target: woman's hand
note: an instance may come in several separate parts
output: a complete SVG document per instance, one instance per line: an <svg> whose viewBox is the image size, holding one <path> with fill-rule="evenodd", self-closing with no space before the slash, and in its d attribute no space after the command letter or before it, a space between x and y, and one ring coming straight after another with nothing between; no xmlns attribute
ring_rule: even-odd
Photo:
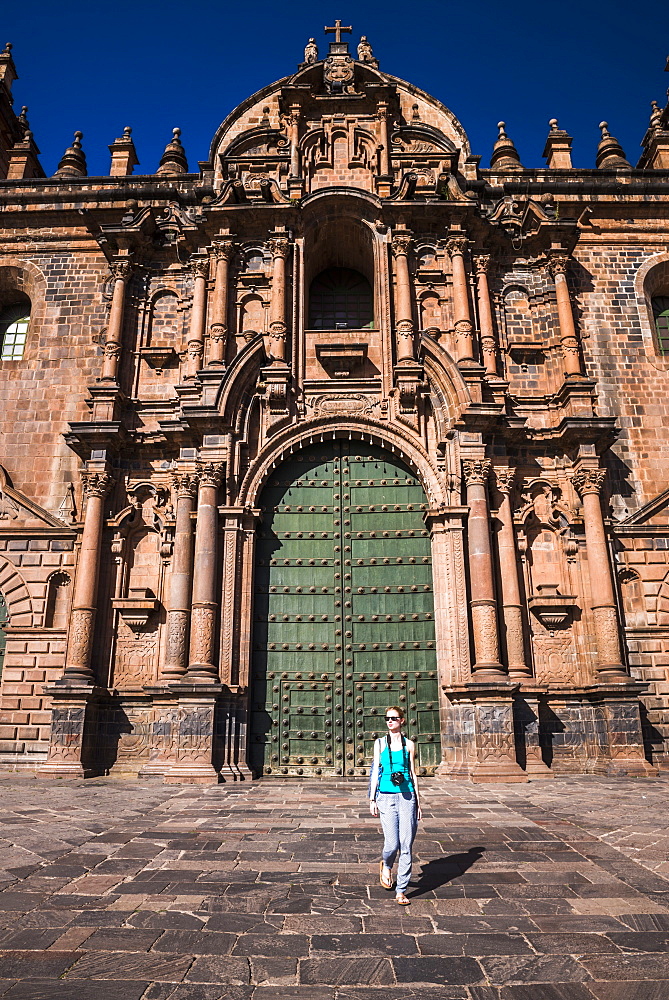
<svg viewBox="0 0 669 1000"><path fill-rule="evenodd" d="M378 817L378 807L376 802L374 799L370 799L369 802L370 808L370 812L373 817Z"/></svg>
<svg viewBox="0 0 669 1000"><path fill-rule="evenodd" d="M422 818L422 811L419 801L417 804L417 821L420 821Z"/></svg>

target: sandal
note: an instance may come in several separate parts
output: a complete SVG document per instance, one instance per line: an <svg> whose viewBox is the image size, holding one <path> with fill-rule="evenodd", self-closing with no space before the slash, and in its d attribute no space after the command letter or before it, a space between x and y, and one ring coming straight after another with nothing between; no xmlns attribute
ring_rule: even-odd
<svg viewBox="0 0 669 1000"><path fill-rule="evenodd" d="M379 876L380 885L387 890L392 890L392 875L388 869L390 876L388 880L384 879L384 868L387 868L382 860L380 863Z"/></svg>
<svg viewBox="0 0 669 1000"><path fill-rule="evenodd" d="M410 901L403 892L396 895L396 900L397 904L402 905L410 905Z"/></svg>

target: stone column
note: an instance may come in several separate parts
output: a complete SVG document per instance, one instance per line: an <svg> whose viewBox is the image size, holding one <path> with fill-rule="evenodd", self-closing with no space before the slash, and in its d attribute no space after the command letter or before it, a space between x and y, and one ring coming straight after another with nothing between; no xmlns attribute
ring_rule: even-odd
<svg viewBox="0 0 669 1000"><path fill-rule="evenodd" d="M132 273L132 268L130 262L124 259L116 259L110 263L110 269L114 280L111 306L104 347L104 359L101 379L105 381L116 382L121 351L126 285Z"/></svg>
<svg viewBox="0 0 669 1000"><path fill-rule="evenodd" d="M214 272L215 280L211 306L210 325L209 324L210 344L209 365L223 365L225 361L225 353L228 329L227 324L228 302L229 266L236 245L230 240L215 240L212 258L215 262Z"/></svg>
<svg viewBox="0 0 669 1000"><path fill-rule="evenodd" d="M190 263L194 279L190 324L188 336L188 356L186 378L193 379L202 366L203 349L206 309L206 284L209 271L209 258L196 258Z"/></svg>
<svg viewBox="0 0 669 1000"><path fill-rule="evenodd" d="M188 629L191 612L191 601L193 577L193 523L192 518L198 486L197 476L191 473L176 473L173 478L173 487L176 498L176 522L171 571L169 605L167 617L167 644L165 664L161 672L162 680L171 681L180 679L186 673L188 654Z"/></svg>
<svg viewBox="0 0 669 1000"><path fill-rule="evenodd" d="M473 329L469 297L467 276L464 257L467 245L467 239L463 235L449 239L446 248L451 258L453 283L453 302L454 324L456 339L456 358L457 362L474 360L473 345Z"/></svg>
<svg viewBox="0 0 669 1000"><path fill-rule="evenodd" d="M379 156L379 170L380 176L385 177L389 176L391 172L390 165L390 142L389 111L386 102L380 101L377 108L377 116L379 121L380 131Z"/></svg>
<svg viewBox="0 0 669 1000"><path fill-rule="evenodd" d="M278 236L270 239L269 244L273 260L272 275L272 288L270 309L269 341L270 355L274 361L285 363L286 318L286 262L290 247L290 242L286 237Z"/></svg>
<svg viewBox="0 0 669 1000"><path fill-rule="evenodd" d="M412 237L408 234L394 234L392 241L392 248L395 260L396 285L395 292L395 327L397 339L397 362L414 361L414 346L413 341L414 331L411 282L409 271L408 256Z"/></svg>
<svg viewBox="0 0 669 1000"><path fill-rule="evenodd" d="M573 478L573 483L582 500L591 595L598 659L598 670L600 681L604 683L627 683L630 679L623 665L620 645L618 617L604 523L600 500L600 493L606 474L601 469L579 468Z"/></svg>
<svg viewBox="0 0 669 1000"><path fill-rule="evenodd" d="M299 143L299 133L300 111L299 105L291 105L289 112L285 118L290 146L290 155L291 159L290 174L291 178L299 178L301 174Z"/></svg>
<svg viewBox="0 0 669 1000"><path fill-rule="evenodd" d="M497 605L494 589L494 579L489 524L489 512L486 485L490 470L490 462L486 460L464 460L463 471L467 489L467 502L469 507L468 530L468 548L470 572L472 628L474 640L475 662L472 667L475 680L506 680L506 673L500 661L497 622Z"/></svg>
<svg viewBox="0 0 669 1000"><path fill-rule="evenodd" d="M488 271L491 258L489 254L477 254L474 258L474 265L477 283L477 294L482 360L488 374L497 375L497 347L494 329L488 281Z"/></svg>
<svg viewBox="0 0 669 1000"><path fill-rule="evenodd" d="M579 342L576 331L566 275L569 259L567 255L556 254L551 256L548 265L549 270L554 279L556 295L560 333L560 338L565 364L565 375L570 376L582 376Z"/></svg>
<svg viewBox="0 0 669 1000"><path fill-rule="evenodd" d="M96 613L101 541L104 519L104 499L114 480L105 472L86 471L81 474L86 501L86 509L77 569L70 623L68 650L64 672L61 682L65 684L93 684L95 679L91 664L91 656Z"/></svg>
<svg viewBox="0 0 669 1000"><path fill-rule="evenodd" d="M219 678L215 662L215 628L218 603L216 599L216 586L218 519L217 496L222 474L222 466L207 462L199 467L199 487L193 582L190 653L190 663L186 676L187 681L210 682Z"/></svg>
<svg viewBox="0 0 669 1000"><path fill-rule="evenodd" d="M496 487L503 498L497 515L500 526L498 542L503 611L503 632L505 637L508 670L510 679L523 680L531 676L531 671L526 662L525 653L522 607L511 499L515 470L508 468L495 468Z"/></svg>

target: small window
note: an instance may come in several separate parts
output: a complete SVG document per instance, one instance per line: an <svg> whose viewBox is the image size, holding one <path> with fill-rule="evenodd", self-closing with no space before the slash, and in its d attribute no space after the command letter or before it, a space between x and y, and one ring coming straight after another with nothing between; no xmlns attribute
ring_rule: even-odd
<svg viewBox="0 0 669 1000"><path fill-rule="evenodd" d="M658 350L661 356L665 357L669 357L669 296L660 296L653 298L652 303L657 345Z"/></svg>
<svg viewBox="0 0 669 1000"><path fill-rule="evenodd" d="M2 339L2 347L0 357L4 360L17 360L23 358L26 344L30 317L30 304L18 304L4 309L0 314L0 335Z"/></svg>
<svg viewBox="0 0 669 1000"><path fill-rule="evenodd" d="M373 327L373 297L371 285L362 274L348 268L332 267L318 275L311 284L309 311L311 329L356 329L360 330Z"/></svg>

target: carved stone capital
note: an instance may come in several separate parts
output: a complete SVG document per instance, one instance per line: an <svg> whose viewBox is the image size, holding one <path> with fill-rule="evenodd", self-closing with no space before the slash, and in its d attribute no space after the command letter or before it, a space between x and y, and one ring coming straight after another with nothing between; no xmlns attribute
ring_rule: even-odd
<svg viewBox="0 0 669 1000"><path fill-rule="evenodd" d="M555 280L559 275L566 276L566 274L569 262L569 257L565 254L553 254L548 261L547 266L548 270Z"/></svg>
<svg viewBox="0 0 669 1000"><path fill-rule="evenodd" d="M267 243L273 258L279 258L286 259L290 250L291 245L289 239L285 237L271 237Z"/></svg>
<svg viewBox="0 0 669 1000"><path fill-rule="evenodd" d="M467 487L475 485L485 485L490 474L491 464L489 460L485 459L468 460L463 460L463 473L465 481Z"/></svg>
<svg viewBox="0 0 669 1000"><path fill-rule="evenodd" d="M199 479L197 475L190 472L184 473L174 472L172 475L172 489L177 498L187 497L190 498L195 498L197 494Z"/></svg>
<svg viewBox="0 0 669 1000"><path fill-rule="evenodd" d="M114 280L122 280L123 282L127 282L131 276L133 268L131 262L125 259L121 260L114 260L110 262L109 267L112 276Z"/></svg>
<svg viewBox="0 0 669 1000"><path fill-rule="evenodd" d="M118 359L121 353L121 346L115 341L110 340L105 343L103 347L103 355L107 358Z"/></svg>
<svg viewBox="0 0 669 1000"><path fill-rule="evenodd" d="M225 239L221 239L212 241L212 246L211 255L215 260L224 259L229 261L234 257L237 248L236 244L233 240Z"/></svg>
<svg viewBox="0 0 669 1000"><path fill-rule="evenodd" d="M396 330L398 337L406 339L410 339L413 335L414 329L413 321L406 319L397 321Z"/></svg>
<svg viewBox="0 0 669 1000"><path fill-rule="evenodd" d="M392 250L395 257L407 256L410 250L412 239L410 235L406 234L395 234L392 238Z"/></svg>
<svg viewBox="0 0 669 1000"><path fill-rule="evenodd" d="M606 471L597 469L579 469L574 475L572 480L575 488L581 497L587 494L599 494L606 477Z"/></svg>
<svg viewBox="0 0 669 1000"><path fill-rule="evenodd" d="M473 265L476 276L488 274L491 258L491 254L484 254L478 253L473 256Z"/></svg>
<svg viewBox="0 0 669 1000"><path fill-rule="evenodd" d="M561 339L561 343L562 349L565 354L571 355L576 357L580 357L578 342L575 336L566 336Z"/></svg>
<svg viewBox="0 0 669 1000"><path fill-rule="evenodd" d="M196 279L198 278L207 279L209 275L209 257L198 257L196 258L192 258L189 263L189 268L193 277Z"/></svg>
<svg viewBox="0 0 669 1000"><path fill-rule="evenodd" d="M511 494L516 476L516 469L507 467L496 467L494 471L496 487L502 493L506 495Z"/></svg>
<svg viewBox="0 0 669 1000"><path fill-rule="evenodd" d="M105 473L82 471L81 477L84 495L88 498L93 497L104 497L109 491L114 482L113 478L109 474Z"/></svg>
<svg viewBox="0 0 669 1000"><path fill-rule="evenodd" d="M281 341L285 339L286 335L286 324L280 321L275 321L270 324L268 335L269 339L275 341Z"/></svg>
<svg viewBox="0 0 669 1000"><path fill-rule="evenodd" d="M198 463L198 479L200 487L207 487L218 488L222 481L224 469L224 465L220 463L207 462L209 463Z"/></svg>
<svg viewBox="0 0 669 1000"><path fill-rule="evenodd" d="M469 242L465 236L457 236L455 237L451 237L446 243L445 248L451 259L455 256L464 256Z"/></svg>
<svg viewBox="0 0 669 1000"><path fill-rule="evenodd" d="M473 326L470 320L462 319L455 322L455 331L458 338L465 340L471 340L473 337Z"/></svg>

